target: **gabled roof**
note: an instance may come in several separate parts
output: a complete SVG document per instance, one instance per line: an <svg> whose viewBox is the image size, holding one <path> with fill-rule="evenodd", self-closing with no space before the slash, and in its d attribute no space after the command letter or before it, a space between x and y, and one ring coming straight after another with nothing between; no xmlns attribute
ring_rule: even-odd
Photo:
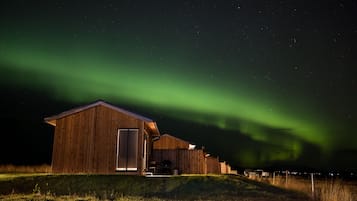
<svg viewBox="0 0 357 201"><path fill-rule="evenodd" d="M169 134L164 134L160 136L160 138L167 137L173 138L175 140L180 141L184 143L191 144L189 142L179 138L171 135Z"/></svg>
<svg viewBox="0 0 357 201"><path fill-rule="evenodd" d="M192 144L191 143L187 141L171 135L169 134L164 134L160 136L160 139L162 139L166 137L166 138L170 138L176 141L178 141L186 145L188 146L186 148L190 150L191 150L195 149L196 145Z"/></svg>
<svg viewBox="0 0 357 201"><path fill-rule="evenodd" d="M158 129L156 123L156 122L151 119L135 113L126 110L113 105L102 100L99 100L92 103L78 107L74 108L52 116L44 118L45 122L51 125L56 126L56 120L60 118L83 111L90 108L100 105L111 109L127 115L132 117L143 121L148 124L149 128L153 130L154 131L155 129L158 135L159 133Z"/></svg>

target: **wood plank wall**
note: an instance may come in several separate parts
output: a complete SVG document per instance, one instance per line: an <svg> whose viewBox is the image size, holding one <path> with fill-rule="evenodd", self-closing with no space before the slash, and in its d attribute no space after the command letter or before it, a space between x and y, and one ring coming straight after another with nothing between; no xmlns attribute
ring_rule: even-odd
<svg viewBox="0 0 357 201"><path fill-rule="evenodd" d="M57 120L57 125L55 128L55 132L52 159L52 170L56 173L115 173L116 151L117 132L119 128L139 128L138 163L138 172L119 172L122 174L141 174L142 172L143 133L144 127L144 122L111 109L103 106L97 106L65 117Z"/></svg>
<svg viewBox="0 0 357 201"><path fill-rule="evenodd" d="M207 174L218 174L222 173L220 171L220 165L218 157L208 156L206 159L207 170Z"/></svg>
<svg viewBox="0 0 357 201"><path fill-rule="evenodd" d="M226 172L227 170L226 174L232 174L231 170L231 166L228 164L225 166L227 167Z"/></svg>
<svg viewBox="0 0 357 201"><path fill-rule="evenodd" d="M93 165L93 157L94 143L93 145L95 126L95 118L96 108L91 108L80 113L77 113L57 120L57 125L55 128L54 142L53 146L52 167L53 172L61 172L70 173L78 171L79 172L91 172Z"/></svg>
<svg viewBox="0 0 357 201"><path fill-rule="evenodd" d="M181 149L154 149L153 154L153 160L159 163L164 160L169 160L172 164L172 168L177 168L180 174L204 174L205 164L204 154L203 150L199 149L195 150Z"/></svg>
<svg viewBox="0 0 357 201"><path fill-rule="evenodd" d="M231 167L228 163L224 161L225 162L220 162L221 170L221 174L231 174Z"/></svg>
<svg viewBox="0 0 357 201"><path fill-rule="evenodd" d="M220 166L221 174L227 174L227 166L226 162L220 162Z"/></svg>

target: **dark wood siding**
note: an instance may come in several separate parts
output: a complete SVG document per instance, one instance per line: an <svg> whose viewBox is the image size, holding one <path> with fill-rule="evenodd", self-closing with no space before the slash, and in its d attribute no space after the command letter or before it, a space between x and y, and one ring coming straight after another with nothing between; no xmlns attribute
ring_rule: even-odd
<svg viewBox="0 0 357 201"><path fill-rule="evenodd" d="M205 164L204 154L203 150L198 149L194 150L182 149L154 149L153 154L153 159L158 163L163 162L161 161L167 160L171 161L172 165L172 168L178 170L180 174L204 174Z"/></svg>
<svg viewBox="0 0 357 201"><path fill-rule="evenodd" d="M103 172L115 172L116 164L116 155L117 139L118 129L123 128L135 128L139 129L138 134L138 163L138 172L118 172L124 174L141 174L143 170L142 167L143 160L142 155L143 132L144 130L144 122L124 114L115 111L103 106L97 106L100 110L100 115L97 119L98 124L96 133L106 136L106 138L102 140L101 147L106 146L106 148L102 150L97 152L97 162L101 161L100 157L106 157L104 164L101 164L100 167ZM96 142L97 146L100 144Z"/></svg>
<svg viewBox="0 0 357 201"><path fill-rule="evenodd" d="M227 162L223 161L224 162L220 162L221 170L220 169L220 174L230 174L231 170L231 168L229 164Z"/></svg>
<svg viewBox="0 0 357 201"><path fill-rule="evenodd" d="M227 164L224 162L220 162L220 173L223 174L227 174Z"/></svg>
<svg viewBox="0 0 357 201"><path fill-rule="evenodd" d="M124 174L142 174L142 150L144 122L104 106L99 105L64 117L57 120L55 131L52 161L52 168L53 172L70 173L115 173L116 151L117 134L119 128L139 128L138 153L138 172L118 172Z"/></svg>
<svg viewBox="0 0 357 201"><path fill-rule="evenodd" d="M57 120L57 125L55 128L54 145L53 149L52 166L53 172L88 172L92 171L93 163L93 156L94 146L93 142L94 134L95 118L96 108L91 108L80 113L77 113Z"/></svg>
<svg viewBox="0 0 357 201"><path fill-rule="evenodd" d="M220 166L219 159L216 157L214 157L210 156L206 158L207 160L206 159L207 169L207 174L220 174Z"/></svg>

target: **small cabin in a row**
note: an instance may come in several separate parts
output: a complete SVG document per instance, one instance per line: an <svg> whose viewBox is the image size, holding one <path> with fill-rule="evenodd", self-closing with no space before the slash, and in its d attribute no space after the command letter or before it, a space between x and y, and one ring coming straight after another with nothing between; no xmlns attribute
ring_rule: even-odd
<svg viewBox="0 0 357 201"><path fill-rule="evenodd" d="M161 138L153 143L153 161L170 161L171 169L176 170L181 174L209 174L207 173L216 174L220 174L220 165L218 157L214 157L207 153L202 149L196 149L195 146L186 141L183 140L168 134L165 134L159 137Z"/></svg>
<svg viewBox="0 0 357 201"><path fill-rule="evenodd" d="M50 117L44 118L45 122L55 127L52 157L52 172L57 173L91 173L112 174L117 173L122 174L143 175L148 171L153 172L166 169L175 170L180 173L197 174L216 173L214 174L227 173L227 166L226 162L222 172L222 162L220 163L218 157L211 157L202 149L197 149L191 144L185 141L170 135L160 135L156 122L149 118L128 111L103 101L96 101L96 102L75 108Z"/></svg>

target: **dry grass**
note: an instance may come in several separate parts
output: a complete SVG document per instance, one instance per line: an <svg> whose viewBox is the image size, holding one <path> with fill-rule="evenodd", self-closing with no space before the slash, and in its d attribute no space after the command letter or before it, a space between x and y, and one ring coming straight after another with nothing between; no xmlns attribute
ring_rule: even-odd
<svg viewBox="0 0 357 201"><path fill-rule="evenodd" d="M27 200L40 201L98 201L102 200L113 201L163 201L163 199L155 198L147 198L136 196L125 196L113 198L114 199L108 198L96 198L98 197L87 195L89 196L84 196L68 195L62 196L44 195L30 194L24 195L26 194L11 194L13 195L0 196L0 200L5 201L23 201Z"/></svg>
<svg viewBox="0 0 357 201"><path fill-rule="evenodd" d="M322 201L352 201L352 195L350 189L340 181L335 181L337 182L326 182L324 183L319 185L319 191L317 191L317 198Z"/></svg>
<svg viewBox="0 0 357 201"><path fill-rule="evenodd" d="M326 180L322 179L315 179L314 184L314 193L312 189L311 179L307 178L288 177L288 181L284 176L277 176L274 181L271 177L267 181L272 184L278 186L285 188L294 190L299 191L311 196L314 200L323 201L353 201L352 191L349 185L341 180L335 179Z"/></svg>
<svg viewBox="0 0 357 201"><path fill-rule="evenodd" d="M9 164L7 165L0 165L0 173L50 173L51 171L51 166L47 164L27 166L20 166Z"/></svg>
<svg viewBox="0 0 357 201"><path fill-rule="evenodd" d="M167 200L206 200L204 201L217 200L264 201L293 201L310 200L308 196L300 192L295 192L279 188L259 182L249 180L246 178L238 176L208 176L206 175L184 176L165 178L148 178L140 176L112 175L87 175L83 174L77 175L37 174L14 174L14 176L8 173L0 181L0 200L84 200L119 200L123 201L142 200L156 201Z"/></svg>

